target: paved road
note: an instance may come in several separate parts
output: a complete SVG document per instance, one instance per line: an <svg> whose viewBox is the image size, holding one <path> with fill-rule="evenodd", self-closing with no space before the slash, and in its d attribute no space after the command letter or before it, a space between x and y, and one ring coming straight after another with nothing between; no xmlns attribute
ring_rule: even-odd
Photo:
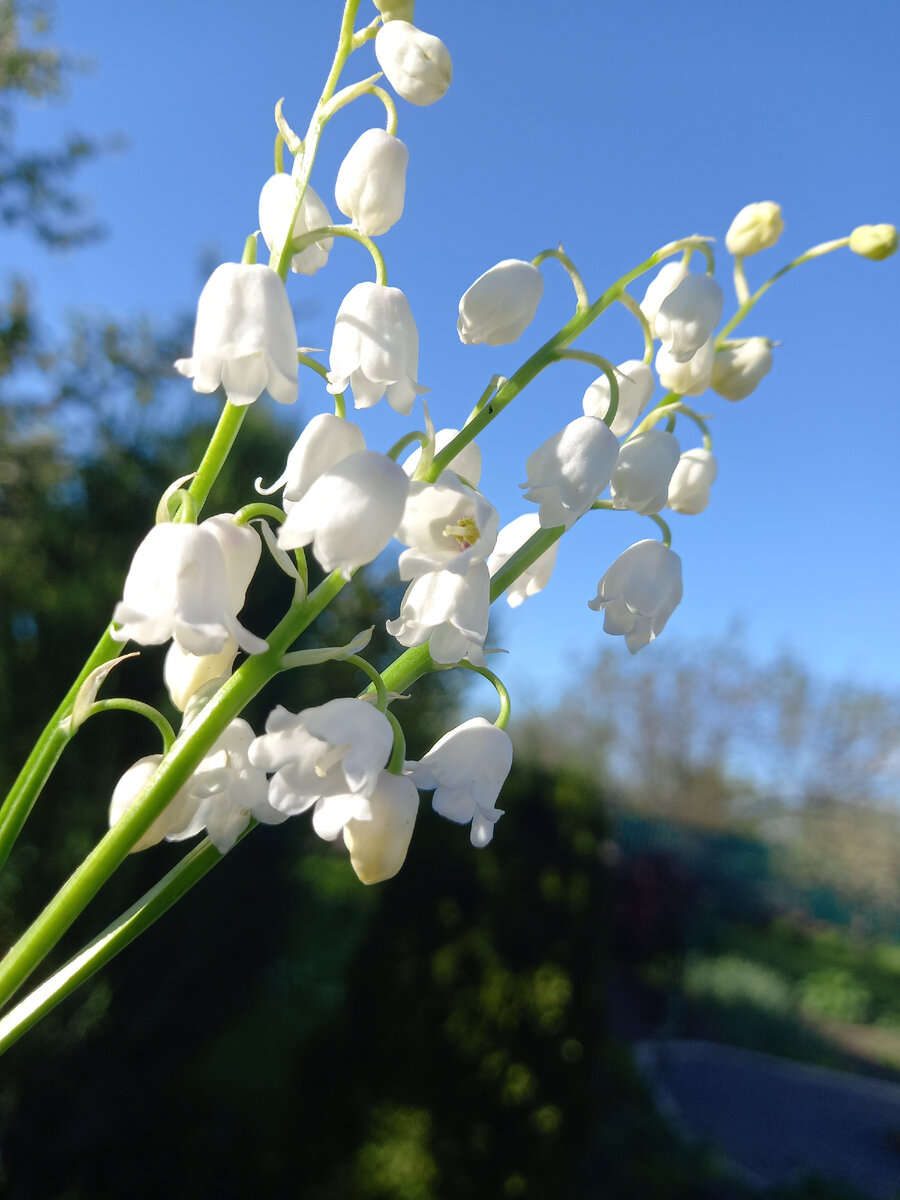
<svg viewBox="0 0 900 1200"><path fill-rule="evenodd" d="M636 1059L655 1095L659 1107L695 1140L716 1144L750 1182L768 1186L790 1183L814 1171L831 1181L849 1184L876 1200L896 1200L900 1195L900 1085L803 1065L768 1055L703 1042L663 1040L642 1042L635 1046Z"/></svg>

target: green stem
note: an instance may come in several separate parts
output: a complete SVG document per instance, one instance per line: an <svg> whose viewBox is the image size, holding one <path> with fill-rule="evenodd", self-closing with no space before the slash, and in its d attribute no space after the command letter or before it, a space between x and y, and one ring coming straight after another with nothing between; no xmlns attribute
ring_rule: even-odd
<svg viewBox="0 0 900 1200"><path fill-rule="evenodd" d="M500 705L498 716L494 723L496 727L502 730L506 729L511 713L511 703L509 693L505 686L496 674L486 667L477 666L467 661L463 661L459 665L478 674L492 683L498 694Z"/></svg>
<svg viewBox="0 0 900 1200"><path fill-rule="evenodd" d="M539 529L522 545L492 577L491 581L490 596L491 603L495 602L511 585L519 576L559 540L565 531L565 526L558 526L548 529Z"/></svg>
<svg viewBox="0 0 900 1200"><path fill-rule="evenodd" d="M489 402L500 385L506 382L506 378L502 375L494 374L470 414L465 421L467 426L474 418Z"/></svg>
<svg viewBox="0 0 900 1200"><path fill-rule="evenodd" d="M666 548L671 548L671 543L672 537L670 528L666 522L657 514L645 514L657 525L663 534L662 543Z"/></svg>
<svg viewBox="0 0 900 1200"><path fill-rule="evenodd" d="M369 678L374 686L376 694L376 708L383 713L387 713L388 693L381 675L376 668L358 655L349 655L345 660L364 672Z"/></svg>
<svg viewBox="0 0 900 1200"><path fill-rule="evenodd" d="M280 507L264 502L252 502L238 510L234 515L234 523L239 526L246 525L254 519L268 517L281 524L286 520L286 514Z"/></svg>
<svg viewBox="0 0 900 1200"><path fill-rule="evenodd" d="M189 487L188 492L195 502L199 513L202 508L235 441L247 412L249 406L236 406L227 401L196 474Z"/></svg>
<svg viewBox="0 0 900 1200"><path fill-rule="evenodd" d="M303 365L314 371L323 379L328 382L329 373L326 367L313 358L298 351L298 362ZM346 405L344 393L337 393L333 396L335 408L335 415L343 419L346 414Z"/></svg>
<svg viewBox="0 0 900 1200"><path fill-rule="evenodd" d="M112 698L94 702L87 711L84 720L101 712L108 711L128 711L144 717L153 723L159 731L163 742L163 753L168 753L177 738L170 722L156 709L147 703L127 698Z"/></svg>
<svg viewBox="0 0 900 1200"><path fill-rule="evenodd" d="M412 431L396 441L387 452L387 457L395 461L404 450L412 444L417 443L423 448L428 442L428 435L421 431Z"/></svg>
<svg viewBox="0 0 900 1200"><path fill-rule="evenodd" d="M644 341L644 350L643 361L645 365L650 365L653 359L654 351L654 338L648 321L638 303L628 292L622 292L618 299L629 312L640 324Z"/></svg>
<svg viewBox="0 0 900 1200"><path fill-rule="evenodd" d="M566 255L561 245L554 249L549 249L542 252L532 259L532 265L538 267L549 258L555 259L561 263L569 276L574 288L576 296L576 312L583 312L590 306L589 296L581 276L571 259Z"/></svg>
<svg viewBox="0 0 900 1200"><path fill-rule="evenodd" d="M399 722L395 715L386 709L385 714L392 728L394 735L392 751L386 770L390 773L402 776L403 772L406 749L405 735Z"/></svg>
<svg viewBox="0 0 900 1200"><path fill-rule="evenodd" d="M380 250L372 239L351 226L330 226L310 231L295 239L291 242L292 254L296 254L311 245L330 237L345 237L355 241L364 246L369 252L374 262L376 275L376 283L382 286L387 286L387 274L385 260Z"/></svg>
<svg viewBox="0 0 900 1200"><path fill-rule="evenodd" d="M560 352L558 356L558 360L571 360L585 363L598 367L602 370L609 383L610 389L610 397L607 411L602 419L610 428L617 413L619 402L619 386L614 365L608 360L594 353L576 350L567 349Z"/></svg>

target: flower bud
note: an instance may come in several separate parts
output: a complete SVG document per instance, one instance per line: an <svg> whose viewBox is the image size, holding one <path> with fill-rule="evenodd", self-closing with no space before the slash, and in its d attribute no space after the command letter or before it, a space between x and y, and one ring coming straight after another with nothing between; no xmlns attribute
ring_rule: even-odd
<svg viewBox="0 0 900 1200"><path fill-rule="evenodd" d="M655 381L650 367L637 360L628 360L615 367L615 374L618 385L618 406L610 427L612 433L618 438L629 432L637 417L649 401L654 391ZM609 409L610 397L610 385L606 374L597 378L585 391L583 399L584 414L604 420Z"/></svg>
<svg viewBox="0 0 900 1200"><path fill-rule="evenodd" d="M863 257L876 261L880 261L894 254L898 247L898 230L891 224L879 224L877 225L862 225L853 230L850 236L849 245L850 250Z"/></svg>
<svg viewBox="0 0 900 1200"><path fill-rule="evenodd" d="M459 301L458 335L463 344L485 344L493 346L511 344L518 339L533 319L543 291L543 278L538 268L526 261L509 259L501 261L484 273L472 284Z"/></svg>
<svg viewBox="0 0 900 1200"><path fill-rule="evenodd" d="M643 514L658 513L666 504L670 481L680 457L680 447L674 435L657 429L651 429L622 444L612 476L610 493L615 509L629 509Z"/></svg>
<svg viewBox="0 0 900 1200"><path fill-rule="evenodd" d="M173 704L182 712L186 710L191 699L199 690L214 681L222 680L229 675L239 648L236 639L229 634L220 653L208 655L194 655L185 651L174 641L169 648L164 663L164 679Z"/></svg>
<svg viewBox="0 0 900 1200"><path fill-rule="evenodd" d="M377 60L388 81L400 97L418 106L431 104L442 97L450 85L452 74L452 62L448 51L439 39L420 30L405 20L391 19L380 28L375 39L375 52Z"/></svg>
<svg viewBox="0 0 900 1200"><path fill-rule="evenodd" d="M729 346L716 353L712 368L711 385L716 392L730 401L739 401L751 394L764 376L770 371L773 364L773 358L767 339L755 337L733 346Z"/></svg>
<svg viewBox="0 0 900 1200"><path fill-rule="evenodd" d="M162 759L162 754L153 754L136 761L120 778L113 792L108 811L108 820L110 829L119 822L154 775ZM179 789L167 806L131 848L131 853L147 848L163 840L170 832L183 826L188 822L200 803L191 796L188 784Z"/></svg>
<svg viewBox="0 0 900 1200"><path fill-rule="evenodd" d="M598 418L583 416L577 418L549 438L528 457L526 464L527 482L519 486L528 489L523 498L539 505L540 526L545 529L563 526L567 529L587 511L609 482L619 454L619 444L610 429Z"/></svg>
<svg viewBox="0 0 900 1200"><path fill-rule="evenodd" d="M746 257L775 245L784 229L780 205L770 201L750 203L740 210L733 220L726 235L726 247L733 256Z"/></svg>
<svg viewBox="0 0 900 1200"><path fill-rule="evenodd" d="M266 244L270 251L278 254L284 246L288 233L288 224L297 200L297 186L292 175L280 173L270 177L262 188L259 199L259 224ZM313 189L307 186L290 235L292 241L313 230L331 226L333 222L325 204ZM311 276L326 264L334 239L329 237L310 245L291 259L291 271Z"/></svg>
<svg viewBox="0 0 900 1200"><path fill-rule="evenodd" d="M655 367L662 386L667 389L680 395L700 395L709 387L716 355L714 341L712 337L696 351L688 362L676 362L664 347L660 347L655 360Z"/></svg>
<svg viewBox="0 0 900 1200"><path fill-rule="evenodd" d="M368 237L378 236L388 231L400 218L403 212L409 151L404 143L381 129L375 128L365 131L350 148L339 169L335 185L335 197L339 210L351 219L355 228Z"/></svg>
<svg viewBox="0 0 900 1200"><path fill-rule="evenodd" d="M683 259L676 262L669 262L662 266L660 270L648 286L641 302L640 307L649 325L653 337L657 336L655 322L661 305L666 298L689 275L689 270Z"/></svg>
<svg viewBox="0 0 900 1200"><path fill-rule="evenodd" d="M595 611L604 611L604 631L613 635L624 635L628 649L633 654L660 634L683 594L681 561L678 555L658 541L647 539L634 544L618 557L600 580L596 598L587 605Z"/></svg>
<svg viewBox="0 0 900 1200"><path fill-rule="evenodd" d="M360 807L367 810L365 817L357 816L349 818L343 826L343 839L350 854L351 864L358 878L366 885L384 881L396 875L404 863L412 835L419 804L418 790L410 777L392 774L386 770L381 773L376 789Z"/></svg>
<svg viewBox="0 0 900 1200"><path fill-rule="evenodd" d="M664 300L660 306L655 322L656 334L674 361L680 363L688 362L710 337L721 316L724 298L719 284L711 276L693 274L686 277Z"/></svg>
<svg viewBox="0 0 900 1200"><path fill-rule="evenodd" d="M696 515L704 510L708 505L710 488L717 475L717 464L711 452L703 448L694 448L682 454L676 467L669 485L667 506L674 511L684 514Z"/></svg>

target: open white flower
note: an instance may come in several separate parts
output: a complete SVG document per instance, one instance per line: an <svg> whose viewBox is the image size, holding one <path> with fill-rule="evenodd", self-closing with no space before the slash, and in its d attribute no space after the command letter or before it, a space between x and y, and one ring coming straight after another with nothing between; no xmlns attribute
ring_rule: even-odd
<svg viewBox="0 0 900 1200"><path fill-rule="evenodd" d="M655 365L662 387L681 395L701 395L710 385L716 355L715 340L712 336L695 353L687 362L676 362L662 345L656 354Z"/></svg>
<svg viewBox="0 0 900 1200"><path fill-rule="evenodd" d="M525 491L524 499L539 504L540 525L545 529L563 525L567 529L588 510L610 481L619 452L619 441L602 420L589 416L581 416L547 439L526 461L527 482L520 485Z"/></svg>
<svg viewBox="0 0 900 1200"><path fill-rule="evenodd" d="M480 493L464 484L450 471L445 471L436 483L412 482L401 521L396 532L397 538L408 547L399 556L399 571L401 580L408 581L418 575L442 569L463 575L475 562L483 562L494 547L499 524L499 516L496 510Z"/></svg>
<svg viewBox="0 0 900 1200"><path fill-rule="evenodd" d="M247 653L260 653L268 649L266 642L252 634L236 619L260 554L259 535L250 527L237 527L228 515L210 519L200 525L163 523L152 528L136 551L124 584L123 599L114 607L113 620L122 627L111 632L114 639L122 642L133 640L143 645L161 644L173 638L183 651L197 655L221 654L230 634Z"/></svg>
<svg viewBox="0 0 900 1200"><path fill-rule="evenodd" d="M654 393L655 382L651 368L640 360L626 360L615 367L615 375L618 386L618 407L609 428L617 438L627 434ZM611 394L609 379L603 373L586 390L583 397L583 414L603 420L609 409Z"/></svg>
<svg viewBox="0 0 900 1200"><path fill-rule="evenodd" d="M459 301L458 335L463 344L486 344L492 346L510 344L516 341L534 318L543 290L543 278L539 269L529 262L509 258L496 264L478 278L468 289Z"/></svg>
<svg viewBox="0 0 900 1200"><path fill-rule="evenodd" d="M404 646L411 647L429 642L429 652L436 663L449 664L466 659L476 666L484 666L483 644L487 633L490 607L490 578L486 563L478 562L462 575L445 570L434 571L417 577L407 590L401 604L400 617L386 623L387 631Z"/></svg>
<svg viewBox="0 0 900 1200"><path fill-rule="evenodd" d="M755 337L732 346L727 346L715 354L711 376L711 385L716 392L731 401L741 401L753 392L759 383L772 368L773 358L767 338Z"/></svg>
<svg viewBox="0 0 900 1200"><path fill-rule="evenodd" d="M717 463L711 452L701 447L692 449L682 454L676 467L669 485L667 506L672 510L685 514L695 515L705 510L708 505L710 488L717 475Z"/></svg>
<svg viewBox="0 0 900 1200"><path fill-rule="evenodd" d="M347 580L356 568L374 560L394 535L402 517L410 481L398 465L386 456L373 451L363 450L349 456L319 475L299 501L292 506L278 533L278 545L287 551L312 543L313 554L326 572L339 569Z"/></svg>
<svg viewBox="0 0 900 1200"><path fill-rule="evenodd" d="M336 319L331 349L328 391L336 395L351 386L356 408L369 408L384 396L395 410L405 416L410 413L416 396L428 391L416 381L418 366L418 334L408 301L401 290L375 283L363 282L354 286L342 301Z"/></svg>
<svg viewBox="0 0 900 1200"><path fill-rule="evenodd" d="M600 580L596 598L587 605L595 611L604 611L604 632L623 636L632 655L659 635L683 595L681 561L678 555L658 541L647 539L634 544L619 556Z"/></svg>
<svg viewBox="0 0 900 1200"><path fill-rule="evenodd" d="M492 578L497 574L513 555L534 534L541 529L539 516L535 513L527 513L518 517L499 530L494 550L486 561ZM523 572L516 579L506 590L507 604L514 608L520 606L525 599L540 592L546 585L552 573L559 545L558 540Z"/></svg>
<svg viewBox="0 0 900 1200"><path fill-rule="evenodd" d="M283 485L283 506L287 512L303 497L319 476L353 454L365 450L365 438L359 426L333 414L325 413L312 417L289 453L283 475L267 492Z"/></svg>
<svg viewBox="0 0 900 1200"><path fill-rule="evenodd" d="M285 244L291 215L296 205L298 192L296 176L279 173L270 177L263 186L259 199L259 223L263 237L270 251L280 253ZM333 222L325 204L308 184L291 231L291 241L311 231L332 226ZM326 265L334 241L331 236L311 244L291 258L291 271L310 276ZM299 157L294 163L295 171L301 166Z"/></svg>
<svg viewBox="0 0 900 1200"><path fill-rule="evenodd" d="M511 768L513 753L512 743L508 735L481 716L467 721L444 735L418 763L408 763L407 767L415 784L424 791L434 789L433 808L439 814L459 824L471 823L470 839L474 847L484 847L491 841L495 823L504 812L495 806L500 790Z"/></svg>
<svg viewBox="0 0 900 1200"><path fill-rule="evenodd" d="M689 274L663 301L657 314L655 324L656 336L660 338L664 348L675 362L684 363L690 360L708 340L721 317L724 299L721 287L711 276L703 274Z"/></svg>
<svg viewBox="0 0 900 1200"><path fill-rule="evenodd" d="M393 774L385 770L381 772L375 790L364 800L357 803L355 815L348 818L343 826L343 838L350 854L351 864L358 878L365 884L373 884L394 877L404 863L413 831L419 802L416 786L408 776Z"/></svg>
<svg viewBox="0 0 900 1200"><path fill-rule="evenodd" d="M452 76L452 63L449 53L441 40L418 29L408 21L393 19L383 24L375 37L375 52L376 58L389 83L402 98L415 105L429 105L442 97L449 87Z"/></svg>
<svg viewBox="0 0 900 1200"><path fill-rule="evenodd" d="M670 481L680 458L680 447L674 435L654 428L631 439L623 444L613 473L610 493L615 508L632 510L644 514L657 513L666 505Z"/></svg>
<svg viewBox="0 0 900 1200"><path fill-rule="evenodd" d="M335 198L340 211L350 218L355 228L365 235L373 237L386 233L400 218L403 212L409 151L403 142L380 128L365 130L351 147L340 166L335 185Z"/></svg>
<svg viewBox="0 0 900 1200"><path fill-rule="evenodd" d="M210 393L223 386L232 405L252 404L265 389L278 403L291 404L297 399L298 387L297 338L293 315L283 283L277 274L264 265L226 263L217 267L203 289L199 298L191 358L176 360L175 369L192 380L194 391Z"/></svg>

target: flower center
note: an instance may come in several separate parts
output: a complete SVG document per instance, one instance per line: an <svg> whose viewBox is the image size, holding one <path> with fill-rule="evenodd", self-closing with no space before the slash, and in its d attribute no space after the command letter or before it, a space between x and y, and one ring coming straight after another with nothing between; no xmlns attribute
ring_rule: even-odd
<svg viewBox="0 0 900 1200"><path fill-rule="evenodd" d="M324 751L317 760L315 764L315 773L320 778L325 778L330 769L339 762L350 747L349 744L339 745L335 744L330 746L328 750Z"/></svg>
<svg viewBox="0 0 900 1200"><path fill-rule="evenodd" d="M461 552L470 548L480 539L480 531L475 519L471 517L463 517L454 525L447 525L442 532L444 537L452 538L456 540L458 550Z"/></svg>

